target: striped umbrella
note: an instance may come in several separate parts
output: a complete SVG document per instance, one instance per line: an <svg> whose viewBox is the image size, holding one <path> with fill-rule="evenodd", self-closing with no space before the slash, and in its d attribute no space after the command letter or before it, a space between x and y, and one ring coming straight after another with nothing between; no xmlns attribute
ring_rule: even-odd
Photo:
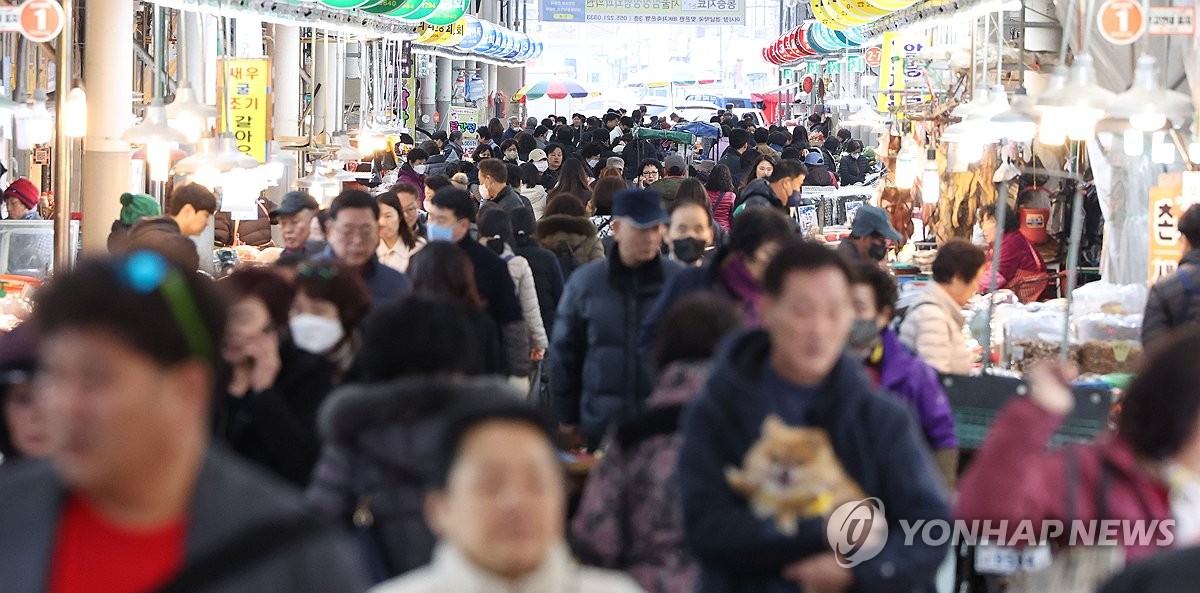
<svg viewBox="0 0 1200 593"><path fill-rule="evenodd" d="M719 76L712 73L696 69L689 64L673 61L663 63L656 63L629 77L625 82L625 86L657 88L666 87L710 84L719 80Z"/></svg>
<svg viewBox="0 0 1200 593"><path fill-rule="evenodd" d="M515 100L534 99L547 97L557 100L569 97L580 98L595 94L585 89L576 81L568 79L551 78L529 84L519 90L511 97Z"/></svg>

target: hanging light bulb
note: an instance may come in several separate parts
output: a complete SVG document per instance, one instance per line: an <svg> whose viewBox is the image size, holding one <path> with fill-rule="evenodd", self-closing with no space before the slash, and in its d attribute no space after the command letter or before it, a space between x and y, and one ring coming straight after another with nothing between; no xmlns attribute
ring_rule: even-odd
<svg viewBox="0 0 1200 593"><path fill-rule="evenodd" d="M1065 84L1061 87L1048 91L1038 98L1036 105L1042 116L1042 125L1060 126L1066 136L1076 140L1090 140L1094 134L1096 125L1105 115L1107 106L1116 95L1095 83L1095 71L1092 58L1088 53L1077 56L1069 71ZM1048 134L1053 139L1057 139L1059 130L1055 129L1053 134Z"/></svg>
<svg viewBox="0 0 1200 593"><path fill-rule="evenodd" d="M238 151L236 139L231 134L223 134L217 138L202 138L197 144L196 153L178 162L175 167L176 173L183 175L196 175L202 170L216 171L218 175L234 169L250 169L259 166L257 160Z"/></svg>
<svg viewBox="0 0 1200 593"><path fill-rule="evenodd" d="M74 87L69 92L64 100L64 106L61 123L65 135L70 138L81 138L87 135L87 99L85 91L79 87Z"/></svg>
<svg viewBox="0 0 1200 593"><path fill-rule="evenodd" d="M1051 146L1060 146L1066 143L1067 135L1067 130L1062 117L1057 114L1048 114L1042 116L1038 132L1038 142L1044 145Z"/></svg>
<svg viewBox="0 0 1200 593"><path fill-rule="evenodd" d="M46 94L44 90L36 89L32 102L19 108L14 115L15 123L17 148L21 150L31 150L35 145L49 143L53 137L54 129L53 118L46 107Z"/></svg>
<svg viewBox="0 0 1200 593"><path fill-rule="evenodd" d="M167 112L160 99L155 99L147 106L140 123L127 130L121 135L121 139L131 144L139 144L146 148L146 165L150 170L150 181L167 181L171 174L171 151L179 147L179 143L187 140L182 133L167 124Z"/></svg>
<svg viewBox="0 0 1200 593"><path fill-rule="evenodd" d="M907 189L911 188L924 168L922 160L923 154L912 138L906 138L902 147L896 157L896 168L894 180L896 187Z"/></svg>
<svg viewBox="0 0 1200 593"><path fill-rule="evenodd" d="M1191 162L1196 164L1200 164L1200 142L1193 142L1189 144L1188 151L1188 157Z"/></svg>
<svg viewBox="0 0 1200 593"><path fill-rule="evenodd" d="M195 144L210 128L210 120L218 116L218 111L215 107L204 104L198 99L194 90L188 82L184 81L180 85L172 102L166 106L166 112L169 124L184 134L187 144Z"/></svg>
<svg viewBox="0 0 1200 593"><path fill-rule="evenodd" d="M936 204L940 199L940 191L941 181L935 149L931 148L927 151L924 171L922 174L922 202L928 204Z"/></svg>
<svg viewBox="0 0 1200 593"><path fill-rule="evenodd" d="M1176 125L1190 117L1194 111L1190 97L1185 94L1163 88L1158 81L1159 70L1156 59L1149 55L1143 55L1137 59L1133 84L1130 89L1115 96L1107 105L1110 117L1128 119L1131 126L1137 130L1148 132L1160 130L1170 122Z"/></svg>
<svg viewBox="0 0 1200 593"><path fill-rule="evenodd" d="M1129 156L1139 156L1145 153L1145 133L1137 129L1130 129L1123 132L1123 146L1125 154Z"/></svg>
<svg viewBox="0 0 1200 593"><path fill-rule="evenodd" d="M1165 132L1159 131L1152 134L1152 159L1154 163L1165 165L1172 165L1175 161L1175 146L1166 136Z"/></svg>

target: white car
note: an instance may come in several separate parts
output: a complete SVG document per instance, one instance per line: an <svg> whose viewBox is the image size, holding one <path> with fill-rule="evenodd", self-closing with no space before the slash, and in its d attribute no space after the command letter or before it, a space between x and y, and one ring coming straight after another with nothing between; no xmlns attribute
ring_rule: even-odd
<svg viewBox="0 0 1200 593"><path fill-rule="evenodd" d="M759 127L764 127L768 126L765 114L761 109L748 109L734 108L732 112L739 120L744 118L745 114L749 114L754 124Z"/></svg>

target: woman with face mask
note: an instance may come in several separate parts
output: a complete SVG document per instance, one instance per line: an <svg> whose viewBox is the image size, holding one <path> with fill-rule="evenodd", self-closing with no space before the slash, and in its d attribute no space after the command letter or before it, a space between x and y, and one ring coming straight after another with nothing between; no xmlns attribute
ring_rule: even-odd
<svg viewBox="0 0 1200 593"><path fill-rule="evenodd" d="M711 261L699 267L690 267L680 272L668 282L644 321L639 338L639 349L645 356L652 352L658 323L670 308L684 296L702 291L716 292L729 298L739 306L746 326L752 328L761 326L760 304L764 290L763 285L767 265L786 241L794 236L789 218L773 208L751 207L735 218L727 244L718 249Z"/></svg>
<svg viewBox="0 0 1200 593"><path fill-rule="evenodd" d="M519 148L516 140L510 139L501 143L500 150L502 156L502 160L507 164L519 164Z"/></svg>
<svg viewBox="0 0 1200 593"><path fill-rule="evenodd" d="M691 178L684 181L677 192L676 199L669 212L671 218L666 239L669 243L667 251L671 258L685 265L700 265L716 254L715 246L723 242L725 232L714 223L706 190L698 179Z"/></svg>
<svg viewBox="0 0 1200 593"><path fill-rule="evenodd" d="M920 423L924 437L933 451L949 491L953 491L957 471L958 449L953 416L935 370L903 346L896 332L890 328L898 292L897 284L890 274L877 264L861 263L855 266L856 273L851 285L851 295L857 316L848 339L848 349L861 359L876 387L898 397L910 407Z"/></svg>
<svg viewBox="0 0 1200 593"><path fill-rule="evenodd" d="M397 179L396 183L407 183L416 188L423 188L425 179L426 163L429 157L427 152L419 148L414 148L408 152L406 156L407 160L397 171Z"/></svg>
<svg viewBox="0 0 1200 593"><path fill-rule="evenodd" d="M359 347L359 327L370 309L371 301L367 288L359 275L343 271L334 263L323 261L308 261L300 264L296 270L296 295L291 307L289 325L293 339L300 349L319 355L333 362L341 377L350 369Z"/></svg>
<svg viewBox="0 0 1200 593"><path fill-rule="evenodd" d="M221 354L232 372L225 396L218 401L216 433L241 455L299 486L306 485L320 450L320 442L316 428L316 414L333 386L335 369L331 362L298 346L290 329L289 312L296 291L282 274L267 268L245 268L235 272L220 282L232 302Z"/></svg>

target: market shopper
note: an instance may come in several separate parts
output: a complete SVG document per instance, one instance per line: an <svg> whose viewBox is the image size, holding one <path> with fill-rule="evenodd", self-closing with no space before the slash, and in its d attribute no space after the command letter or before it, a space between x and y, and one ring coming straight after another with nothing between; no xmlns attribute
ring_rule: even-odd
<svg viewBox="0 0 1200 593"><path fill-rule="evenodd" d="M415 235L407 224L402 213L404 207L396 193L386 192L375 197L380 210L379 223L379 244L376 249L376 255L380 263L399 272L404 273L412 256L426 244L426 239Z"/></svg>
<svg viewBox="0 0 1200 593"><path fill-rule="evenodd" d="M941 246L932 265L933 281L908 308L899 327L900 341L939 373L965 375L970 374L972 357L963 334L964 317L962 310L974 294L985 265L985 255L983 250L962 239L952 239Z"/></svg>
<svg viewBox="0 0 1200 593"><path fill-rule="evenodd" d="M765 179L757 179L745 187L739 195L734 205L733 215L735 220L746 208L755 207L771 207L787 214L788 202L793 193L800 191L807 174L807 170L804 165L795 161L785 160L779 162L774 168L770 177Z"/></svg>
<svg viewBox="0 0 1200 593"><path fill-rule="evenodd" d="M647 188L659 195L664 212L670 210L680 186L687 177L688 173L688 166L685 160L677 154L671 154L664 159L664 177Z"/></svg>
<svg viewBox="0 0 1200 593"><path fill-rule="evenodd" d="M751 140L750 134L743 129L738 128L730 131L728 135L729 139L729 146L721 157L718 164L724 165L728 167L734 179L741 179L745 174L745 166L742 159L749 149L749 144Z"/></svg>
<svg viewBox="0 0 1200 593"><path fill-rule="evenodd" d="M965 519L1009 519L1007 538L1020 520L1032 521L1034 533L1042 533L1042 523L1049 520L1072 521L1115 520L1142 521L1175 519L1170 543L1156 537L1139 542L1124 530L1115 534L1127 562L1134 563L1169 547L1188 547L1200 544L1200 521L1195 510L1196 475L1200 475L1200 436L1194 428L1200 420L1200 365L1195 364L1195 353L1200 350L1200 334L1189 330L1159 343L1150 353L1142 369L1127 388L1116 430L1092 443L1048 451L1046 444L1076 403L1069 383L1077 377L1075 368L1052 362L1029 373L1029 397L1014 397L997 416L984 443L960 480L955 515ZM1089 575L1099 584L1106 575ZM1112 552L1102 547L1090 552Z"/></svg>
<svg viewBox="0 0 1200 593"><path fill-rule="evenodd" d="M707 195L699 181L695 179L688 179L681 188L673 207L669 214L670 218L666 237L668 253L672 260L686 267L690 266L699 267L717 253L716 248L719 243L716 233L720 230L713 221Z"/></svg>
<svg viewBox="0 0 1200 593"><path fill-rule="evenodd" d="M301 350L324 357L335 365L339 380L349 372L361 344L361 326L374 304L367 286L359 276L328 260L316 259L297 264L294 280L296 291L291 308L288 327L292 340Z"/></svg>
<svg viewBox="0 0 1200 593"><path fill-rule="evenodd" d="M278 207L270 211L269 216L272 224L278 224L283 242L283 256L303 257L316 255L325 249L324 242L310 241L312 222L321 208L315 198L306 192L300 190L287 193Z"/></svg>
<svg viewBox="0 0 1200 593"><path fill-rule="evenodd" d="M980 224L987 247L987 267L978 287L981 293L1014 286L1014 282L1026 277L1045 274L1046 266L1039 252L1020 231L1020 223L1017 213L1011 208L1005 209L1004 220L998 220L995 204L980 208ZM1000 264L994 285L992 285L991 257L997 230L1002 233L1000 257Z"/></svg>
<svg viewBox="0 0 1200 593"><path fill-rule="evenodd" d="M845 153L838 166L838 178L842 187L863 183L869 171L869 160L863 154L864 147L861 141L851 139L844 144Z"/></svg>
<svg viewBox="0 0 1200 593"><path fill-rule="evenodd" d="M368 583L352 541L309 520L294 492L210 443L210 409L217 384L219 341L225 330L226 308L209 282L146 251L113 260L92 260L57 275L39 294L34 320L43 340L38 385L48 421L53 464L31 463L0 481L0 580L10 592L152 591L179 579L209 585L220 582L221 591L248 592L276 586L299 592L362 592Z"/></svg>
<svg viewBox="0 0 1200 593"><path fill-rule="evenodd" d="M598 179L594 187L591 200L587 207L592 224L596 227L598 235L607 248L611 245L612 229L612 207L615 195L619 192L629 188L627 184L609 179Z"/></svg>
<svg viewBox="0 0 1200 593"><path fill-rule="evenodd" d="M453 188L444 188L438 192L430 206L430 222L429 229L431 241L449 241L463 250L471 260L477 287L500 333L502 347L509 369L527 365L530 351L520 302L514 285L505 263L499 256L470 236L470 226L476 216L476 205L467 193Z"/></svg>
<svg viewBox="0 0 1200 593"><path fill-rule="evenodd" d="M576 591L583 593L635 593L641 590L624 575L573 564L564 534L567 499L551 426L534 410L514 401L511 392L489 393L495 403L478 405L453 416L440 440L425 505L427 521L441 534L430 565L374 588L372 593L423 593L433 591L503 591L517 593Z"/></svg>
<svg viewBox="0 0 1200 593"><path fill-rule="evenodd" d="M605 452L591 472L571 527L572 548L585 564L626 571L649 593L692 593L699 568L685 551L675 472L682 436L679 427L684 408L702 389L711 369L710 361L722 337L740 327L740 317L729 301L713 294L695 294L681 300L670 309L658 331L654 365L659 379L646 404L646 412L610 429L601 448Z"/></svg>
<svg viewBox="0 0 1200 593"><path fill-rule="evenodd" d="M688 295L698 292L712 292L728 298L738 306L744 324L748 327L759 327L762 322L761 302L766 268L777 252L795 234L786 218L774 210L763 208L754 208L735 218L728 244L721 248L713 260L702 267L685 269L668 282L642 324L639 336L640 352L648 357L655 349L654 339L664 316L676 303Z"/></svg>
<svg viewBox="0 0 1200 593"><path fill-rule="evenodd" d="M529 201L535 220L542 218L547 202L547 191L544 185L544 179L538 167L531 161L520 166L521 180L519 192L522 197ZM544 158L540 162L544 163Z"/></svg>
<svg viewBox="0 0 1200 593"><path fill-rule="evenodd" d="M831 169L832 165L828 165L821 152L811 152L804 158L804 162L807 169L804 186L831 187L838 187L838 182Z"/></svg>
<svg viewBox="0 0 1200 593"><path fill-rule="evenodd" d="M3 192L3 199L8 215L7 220L42 220L38 207L40 199L40 192L32 182L23 177L19 177L10 184Z"/></svg>
<svg viewBox="0 0 1200 593"><path fill-rule="evenodd" d="M856 315L848 340L848 349L862 361L875 387L896 396L909 405L916 416L926 442L933 453L948 492L952 492L957 476L958 446L953 415L947 398L934 369L911 353L901 342L897 334L890 327L895 311L898 289L895 281L889 273L879 266L871 263L860 263L853 266L854 278L851 285L851 293Z"/></svg>
<svg viewBox="0 0 1200 593"><path fill-rule="evenodd" d="M1200 269L1200 206L1193 205L1179 219L1177 227L1182 244L1183 255L1175 272L1168 276L1161 278L1151 286L1145 310L1142 331L1142 342L1148 347L1174 329L1189 325L1200 315Z"/></svg>
<svg viewBox="0 0 1200 593"><path fill-rule="evenodd" d="M417 188L423 187L425 177L426 165L429 155L426 151L420 148L413 148L407 153L405 162L401 165L397 171L397 179L396 183L407 183Z"/></svg>
<svg viewBox="0 0 1200 593"><path fill-rule="evenodd" d="M547 336L552 335L553 324L557 307L562 295L564 280L562 269L555 254L542 247L537 240L536 235L537 226L532 213L526 210L519 210L514 212L511 218L515 241L513 248L514 253L526 259L532 271L541 315Z"/></svg>
<svg viewBox="0 0 1200 593"><path fill-rule="evenodd" d="M909 411L893 398L879 397L858 361L843 352L853 319L847 263L825 246L792 238L766 268L762 328L728 339L715 360L711 380L685 413L678 469L686 542L702 566L698 591L910 591L930 589L937 568L946 555L946 545L935 546L920 538L889 537L874 558L844 569L828 546L824 516L798 519L794 535L781 532L774 517L759 518L746 498L734 491L725 478L728 467L741 467L747 451L764 437L764 419L769 416L789 425L824 429L843 468L867 496L880 500L889 531L901 534L901 521L948 520L948 508L927 446L921 442ZM803 469L794 478L804 480Z"/></svg>
<svg viewBox="0 0 1200 593"><path fill-rule="evenodd" d="M142 218L155 218L161 215L158 200L147 194L135 194L126 192L120 196L121 209L117 219L113 221L106 244L109 252L115 254L126 251L129 243L129 234L133 226Z"/></svg>
<svg viewBox="0 0 1200 593"><path fill-rule="evenodd" d="M527 381L533 369L531 362L538 362L543 359L549 345L547 333L542 319L533 272L526 259L514 253L512 247L515 242L510 218L506 212L495 207L485 207L480 213L478 225L480 241L504 260L515 287L515 291L522 308L523 318L530 350L522 365L510 369L510 377L515 378L517 387L529 391Z"/></svg>
<svg viewBox="0 0 1200 593"><path fill-rule="evenodd" d="M548 191L547 201L551 200L560 195L570 195L574 197L582 204L589 203L592 194L588 171L580 161L570 157L563 164L555 186Z"/></svg>
<svg viewBox="0 0 1200 593"><path fill-rule="evenodd" d="M34 384L35 374L38 368L37 335L32 323L26 322L0 336L0 477L16 467L23 461L45 458L52 453L48 422L44 409L44 403L37 395Z"/></svg>
<svg viewBox="0 0 1200 593"><path fill-rule="evenodd" d="M892 225L885 210L876 206L865 204L858 208L851 226L850 237L838 244L838 252L851 263L864 262L881 262L887 257L888 241L900 241L904 238Z"/></svg>
<svg viewBox="0 0 1200 593"><path fill-rule="evenodd" d="M427 228L422 213L422 203L421 196L429 194L422 193L421 189L406 183L394 185L390 191L396 194L401 203L404 222L409 226L414 237L418 237L428 240Z"/></svg>
<svg viewBox="0 0 1200 593"><path fill-rule="evenodd" d="M414 257L408 274L413 281L414 293L441 302L449 302L461 306L475 338L471 351L461 353L462 360L478 360L479 374L508 376L509 364L503 346L499 327L488 312L488 308L477 286L475 268L465 251L448 241L438 241L430 244ZM364 369L368 380L372 380L370 367Z"/></svg>
<svg viewBox="0 0 1200 593"><path fill-rule="evenodd" d="M181 233L187 237L199 236L204 232L217 208L216 196L208 188L196 183L188 183L175 187L170 196L167 212L169 217L173 220ZM152 221L156 219L143 219Z"/></svg>
<svg viewBox="0 0 1200 593"><path fill-rule="evenodd" d="M641 162L640 169L640 173L636 185L641 188L647 188L662 178L664 173L662 163L656 159L646 159Z"/></svg>
<svg viewBox="0 0 1200 593"><path fill-rule="evenodd" d="M647 190L624 190L616 195L613 211L615 247L605 259L580 268L568 281L558 312L551 348L551 389L563 431L572 437L582 437L592 449L596 446L611 423L626 419L640 412L653 386L637 355L638 330L663 287L681 268L659 256L667 214L662 211L657 194Z"/></svg>
<svg viewBox="0 0 1200 593"><path fill-rule="evenodd" d="M479 172L480 194L482 198L510 213L519 208L525 208L532 209L529 199L513 190L508 183L510 177L507 167L504 162L496 159L487 159L479 163Z"/></svg>
<svg viewBox="0 0 1200 593"><path fill-rule="evenodd" d="M758 179L769 179L780 160L766 155L759 154L753 159L745 169L745 175L743 179L739 179L741 183L740 187L744 188Z"/></svg>
<svg viewBox="0 0 1200 593"><path fill-rule="evenodd" d="M380 208L375 199L365 192L356 190L347 190L338 195L331 203L327 250L322 254L322 258L336 260L341 267L360 276L370 292L373 308L400 298L410 291L409 283L402 273L381 263L377 255L377 248L380 242L379 220Z"/></svg>
<svg viewBox="0 0 1200 593"><path fill-rule="evenodd" d="M547 168L543 173L545 180L545 186L552 189L557 183L559 178L562 165L565 160L569 155L565 145L551 141L545 148Z"/></svg>
<svg viewBox="0 0 1200 593"><path fill-rule="evenodd" d="M586 215L583 205L574 195L562 194L551 199L544 216L537 224L537 239L541 246L555 254L559 261L564 277L569 279L575 270L591 262L604 259L605 250L597 229ZM621 182L613 178L613 183Z"/></svg>
<svg viewBox="0 0 1200 593"><path fill-rule="evenodd" d="M705 184L705 188L712 206L712 215L717 224L726 232L730 230L733 206L737 196L730 170L724 165L716 165L711 171Z"/></svg>
<svg viewBox="0 0 1200 593"><path fill-rule="evenodd" d="M316 427L317 411L332 388L336 369L333 364L319 355L297 348L287 330L295 289L284 276L269 268L244 268L236 271L220 282L229 302L229 320L221 349L223 359L230 369L230 378L223 397L218 403L217 435L241 455L301 488L307 485L320 448Z"/></svg>

